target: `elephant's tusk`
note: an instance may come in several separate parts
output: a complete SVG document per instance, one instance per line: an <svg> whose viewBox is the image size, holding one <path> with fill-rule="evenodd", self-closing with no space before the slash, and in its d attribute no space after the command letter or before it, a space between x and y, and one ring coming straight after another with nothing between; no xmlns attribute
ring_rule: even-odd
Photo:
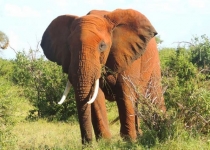
<svg viewBox="0 0 210 150"><path fill-rule="evenodd" d="M99 80L98 78L95 82L95 86L93 95L91 99L86 103L90 104L93 103L95 101L97 94L98 96L99 84Z"/></svg>
<svg viewBox="0 0 210 150"><path fill-rule="evenodd" d="M65 90L61 99L58 103L58 104L62 104L65 100L70 90L71 84L68 79L68 82L67 82Z"/></svg>

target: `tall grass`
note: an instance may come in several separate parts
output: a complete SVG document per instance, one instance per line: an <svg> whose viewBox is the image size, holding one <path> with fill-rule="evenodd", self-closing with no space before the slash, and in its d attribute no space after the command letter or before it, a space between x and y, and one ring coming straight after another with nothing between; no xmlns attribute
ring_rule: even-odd
<svg viewBox="0 0 210 150"><path fill-rule="evenodd" d="M13 149L52 149L73 150L82 149L82 146L80 136L80 132L78 123L56 123L48 122L44 120L40 120L35 122L21 122L17 124L12 130L12 134L16 135L16 140ZM100 150L126 150L130 149L135 150L147 149L174 150L184 149L189 150L196 150L200 149L204 150L208 150L210 145L210 137L196 136L196 137L192 135L188 132L183 129L181 125L177 128L174 136L169 138L163 142L156 141L156 145L149 147L147 145L143 145L140 139L133 143L124 141L120 138L119 133L119 123L109 126L112 134L112 139L109 141L105 140L101 140L97 142L95 141L84 149L91 150L95 149ZM150 134L146 133L148 137Z"/></svg>

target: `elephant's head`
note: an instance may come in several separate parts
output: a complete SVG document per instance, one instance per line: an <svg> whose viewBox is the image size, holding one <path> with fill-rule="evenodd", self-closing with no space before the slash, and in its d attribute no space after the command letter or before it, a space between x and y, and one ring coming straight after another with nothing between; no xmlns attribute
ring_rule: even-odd
<svg viewBox="0 0 210 150"><path fill-rule="evenodd" d="M88 109L87 101L91 95L91 90L94 86L95 81L101 77L101 70L102 64L106 66L116 73L122 72L124 70L134 61L140 57L144 52L148 42L158 33L156 31L149 21L144 15L137 11L129 9L127 10L118 9L112 12L94 10L90 12L85 16L80 17L69 15L60 16L53 20L44 33L41 44L45 54L48 59L62 66L64 72L68 74L69 80L74 87L78 110L78 114L83 116L83 119L80 118L80 123L90 123L90 120L85 119L90 113L90 109Z"/></svg>

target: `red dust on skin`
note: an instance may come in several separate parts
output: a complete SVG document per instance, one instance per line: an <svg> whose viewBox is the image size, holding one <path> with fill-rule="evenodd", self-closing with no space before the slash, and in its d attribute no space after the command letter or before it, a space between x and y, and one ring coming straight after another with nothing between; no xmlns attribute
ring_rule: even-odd
<svg viewBox="0 0 210 150"><path fill-rule="evenodd" d="M68 78L74 88L81 132L81 138L83 144L92 140L92 125L97 139L101 138L111 139L111 134L109 130L107 115L105 104L105 97L109 100L115 100L118 106L120 122L121 126L120 131L121 136L134 140L138 137L136 127L137 121L133 103L129 98L128 94L136 91L124 82L123 76L129 76L132 81L137 87L141 87L141 91L143 95L149 90L157 105L164 113L166 109L162 94L161 83L160 65L157 47L154 37L157 33L151 23L144 15L137 11L130 9L118 9L112 12L96 10L91 11L85 16L80 17L71 15L66 15L60 16L53 20L43 34L41 45L46 56L50 60L62 66L64 72L68 74ZM91 96L94 84L97 79L100 79L100 87L95 101L90 106L87 102ZM159 87L155 91L148 85L152 81L154 87ZM102 64L106 66L103 75L103 79L101 76Z"/></svg>

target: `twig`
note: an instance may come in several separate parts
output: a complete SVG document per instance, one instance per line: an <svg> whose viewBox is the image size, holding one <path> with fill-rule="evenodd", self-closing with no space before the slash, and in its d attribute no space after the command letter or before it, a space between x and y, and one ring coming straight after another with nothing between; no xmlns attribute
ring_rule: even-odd
<svg viewBox="0 0 210 150"><path fill-rule="evenodd" d="M180 108L184 110L188 110L190 112L194 113L203 120L206 124L210 122L210 120L206 120L201 114L197 112L187 108L188 107L184 106L181 104L177 102L177 104Z"/></svg>
<svg viewBox="0 0 210 150"><path fill-rule="evenodd" d="M17 52L14 48L13 49L9 43L9 47L15 52L16 55L17 53Z"/></svg>
<svg viewBox="0 0 210 150"><path fill-rule="evenodd" d="M191 46L195 47L195 45L190 42L184 41L180 41L182 42L173 42L172 44L178 43L178 45L183 44L181 43L189 44Z"/></svg>

